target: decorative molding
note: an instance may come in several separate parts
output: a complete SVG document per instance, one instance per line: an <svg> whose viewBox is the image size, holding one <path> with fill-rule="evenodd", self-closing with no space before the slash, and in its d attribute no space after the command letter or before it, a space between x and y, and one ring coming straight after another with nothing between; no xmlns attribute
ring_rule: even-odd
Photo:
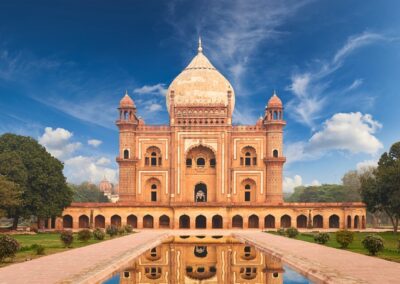
<svg viewBox="0 0 400 284"><path fill-rule="evenodd" d="M237 141L243 140L246 141L262 141L265 139L262 137L255 137L253 138L235 138L233 139L234 143L232 144L234 144L233 158L235 161L237 158ZM260 150L261 148L260 157L261 158L263 158L263 145L261 144Z"/></svg>
<svg viewBox="0 0 400 284"><path fill-rule="evenodd" d="M233 179L234 187L234 192L232 193L236 194L236 177L237 173L241 173L256 174L254 173L260 174L260 193L263 194L264 190L263 191L264 185L264 172L262 171L252 171L240 170L236 170L233 172L234 180Z"/></svg>
<svg viewBox="0 0 400 284"><path fill-rule="evenodd" d="M165 175L165 182L166 194L168 194L168 185L169 187L168 180L168 171L139 171L138 174L139 174L138 187L138 193L141 194L141 177L142 173L164 173Z"/></svg>
<svg viewBox="0 0 400 284"><path fill-rule="evenodd" d="M165 160L168 160L168 143L169 139L167 138L139 138L138 141L139 141L138 146L138 159L141 160L142 158L142 142L140 141L166 141L164 147L165 145Z"/></svg>

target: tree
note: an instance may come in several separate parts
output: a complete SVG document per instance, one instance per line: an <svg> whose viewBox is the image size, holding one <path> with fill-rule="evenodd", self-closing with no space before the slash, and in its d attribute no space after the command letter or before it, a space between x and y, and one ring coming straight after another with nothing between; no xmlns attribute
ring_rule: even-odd
<svg viewBox="0 0 400 284"><path fill-rule="evenodd" d="M21 205L22 203L21 197L22 191L18 185L17 184L13 182L8 180L5 176L0 175L0 216L5 215L9 212L13 211Z"/></svg>
<svg viewBox="0 0 400 284"><path fill-rule="evenodd" d="M329 184L324 184L319 186L300 186L295 188L294 193L286 200L289 202L341 202L345 201L345 194L343 185Z"/></svg>
<svg viewBox="0 0 400 284"><path fill-rule="evenodd" d="M84 182L79 185L71 184L69 184L69 186L73 192L73 202L109 202L109 200L99 188L95 184L87 183L89 182Z"/></svg>
<svg viewBox="0 0 400 284"><path fill-rule="evenodd" d="M364 202L367 206L367 209L373 213L376 212L382 211L386 213L390 219L395 233L397 233L400 214L400 141L392 145L388 153L386 152L382 154L378 163L378 167L373 171L362 174L361 179L361 195Z"/></svg>
<svg viewBox="0 0 400 284"><path fill-rule="evenodd" d="M13 228L17 227L19 217L28 217L32 215L42 218L48 218L61 215L63 209L71 203L72 199L72 192L66 183L66 180L63 174L63 164L58 160L50 155L45 148L32 138L13 134L3 134L0 138L0 173L19 186L22 192L21 194L22 204L12 210L8 211L9 216L14 218Z"/></svg>
<svg viewBox="0 0 400 284"><path fill-rule="evenodd" d="M345 201L361 201L361 197L360 193L361 187L360 177L358 172L354 170L346 172L342 178L342 182L344 187L345 199Z"/></svg>

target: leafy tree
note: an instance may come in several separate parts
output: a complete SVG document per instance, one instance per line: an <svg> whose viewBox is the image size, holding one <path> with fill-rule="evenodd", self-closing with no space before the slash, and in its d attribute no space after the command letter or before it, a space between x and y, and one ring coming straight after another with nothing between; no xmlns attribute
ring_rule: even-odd
<svg viewBox="0 0 400 284"><path fill-rule="evenodd" d="M367 204L367 209L372 213L382 211L387 214L391 221L395 232L397 233L400 214L400 141L392 145L388 153L386 152L381 156L376 169L371 172L364 173L361 177L361 193L363 201Z"/></svg>
<svg viewBox="0 0 400 284"><path fill-rule="evenodd" d="M79 185L69 184L69 186L73 192L73 202L109 202L109 200L99 188L95 184L87 183L89 182L84 182Z"/></svg>
<svg viewBox="0 0 400 284"><path fill-rule="evenodd" d="M21 206L22 202L21 197L22 191L19 186L19 185L13 182L8 180L5 176L0 175L0 216L3 215L7 214L7 212L16 211L14 210L20 206Z"/></svg>
<svg viewBox="0 0 400 284"><path fill-rule="evenodd" d="M345 201L345 190L342 185L330 184L325 184L318 186L300 186L295 188L294 193L286 200L289 202L341 202Z"/></svg>
<svg viewBox="0 0 400 284"><path fill-rule="evenodd" d="M0 173L19 186L22 191L21 197L22 203L19 207L8 211L9 216L14 218L13 228L17 227L19 217L28 217L32 215L42 218L47 218L60 215L65 207L69 205L72 199L72 192L68 187L63 172L63 164L58 160L50 155L45 148L32 138L13 134L4 134L0 136Z"/></svg>
<svg viewBox="0 0 400 284"><path fill-rule="evenodd" d="M354 170L350 171L349 171L343 176L342 181L344 187L345 201L361 201L361 194L360 196L361 185L360 176L358 172Z"/></svg>

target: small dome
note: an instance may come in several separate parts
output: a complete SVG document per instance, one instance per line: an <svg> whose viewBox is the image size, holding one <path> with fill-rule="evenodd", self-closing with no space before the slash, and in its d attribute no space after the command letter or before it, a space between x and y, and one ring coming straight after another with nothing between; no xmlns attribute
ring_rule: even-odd
<svg viewBox="0 0 400 284"><path fill-rule="evenodd" d="M135 106L134 102L130 97L127 92L126 92L124 97L121 99L120 103L120 107L131 107L135 108Z"/></svg>
<svg viewBox="0 0 400 284"><path fill-rule="evenodd" d="M190 106L221 105L228 106L228 91L230 91L232 95L231 100L233 112L235 101L235 96L234 91L230 83L211 63L207 57L203 54L203 50L201 45L201 41L199 41L198 53L189 64L173 81L170 85L167 92L166 101L168 112L171 108L171 91L174 91L174 105L179 106L192 105Z"/></svg>
<svg viewBox="0 0 400 284"><path fill-rule="evenodd" d="M269 99L267 107L270 108L282 108L282 104L283 105L281 100L280 99L277 95L275 91L274 90L273 96Z"/></svg>
<svg viewBox="0 0 400 284"><path fill-rule="evenodd" d="M111 193L112 189L112 186L110 182L105 178L99 183L99 188L102 192Z"/></svg>

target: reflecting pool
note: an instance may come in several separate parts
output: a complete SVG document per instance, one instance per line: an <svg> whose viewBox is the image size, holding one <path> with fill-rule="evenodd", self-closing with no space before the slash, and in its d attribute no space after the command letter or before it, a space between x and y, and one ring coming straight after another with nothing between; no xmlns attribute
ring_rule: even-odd
<svg viewBox="0 0 400 284"><path fill-rule="evenodd" d="M170 238L162 244L145 252L140 256L130 261L115 272L113 276L103 283L109 284L124 283L286 283L312 283L301 275L283 264L280 259L256 250L253 246L246 245L231 237L198 235L200 236L179 236Z"/></svg>

